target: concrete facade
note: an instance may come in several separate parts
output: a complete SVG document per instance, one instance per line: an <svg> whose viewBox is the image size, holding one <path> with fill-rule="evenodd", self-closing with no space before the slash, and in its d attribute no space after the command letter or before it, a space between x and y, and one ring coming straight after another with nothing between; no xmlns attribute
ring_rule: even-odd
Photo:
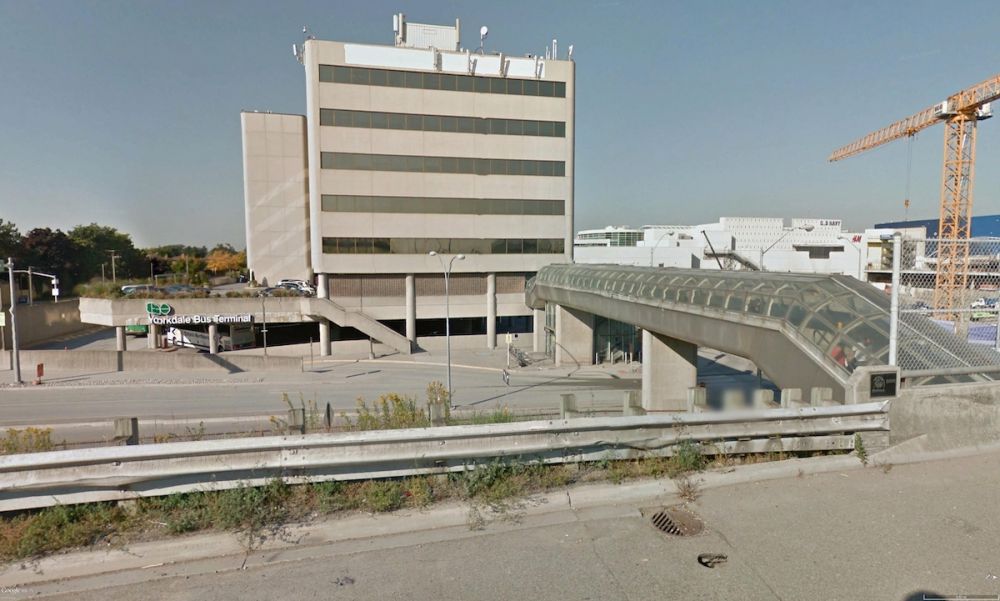
<svg viewBox="0 0 1000 601"><path fill-rule="evenodd" d="M694 344L652 332L648 330L643 330L642 339L643 350L642 365L642 408L647 411L687 411L688 389L695 386L697 382L697 365L698 347Z"/></svg>
<svg viewBox="0 0 1000 601"><path fill-rule="evenodd" d="M423 321L444 318L444 294L433 278L442 276L442 266L431 250L447 258L461 253L467 257L454 263L451 296L452 318L483 320L466 324L467 334L486 334L490 349L495 345L500 319L533 315L523 303L524 281L543 265L572 261L575 121L575 63L569 59L477 54L459 49L424 46L423 37L398 38L395 47L306 39L298 56L305 69L307 110L304 116L243 113L248 259L257 279L319 278L319 295L378 320L402 321L406 337L415 341ZM437 31L458 40L459 27L435 26Z"/></svg>
<svg viewBox="0 0 1000 601"><path fill-rule="evenodd" d="M594 315L586 312L564 307L559 305L556 309L556 338L555 361L556 366L573 365L590 365L593 359L594 351L593 339L594 329Z"/></svg>

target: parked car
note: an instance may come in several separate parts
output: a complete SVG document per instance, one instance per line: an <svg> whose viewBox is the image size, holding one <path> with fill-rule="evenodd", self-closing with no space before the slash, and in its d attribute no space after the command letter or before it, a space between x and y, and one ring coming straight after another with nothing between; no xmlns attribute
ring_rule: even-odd
<svg viewBox="0 0 1000 601"><path fill-rule="evenodd" d="M301 293L303 296L311 296L315 295L315 289L310 285L299 280L289 280L280 282L274 287Z"/></svg>
<svg viewBox="0 0 1000 601"><path fill-rule="evenodd" d="M157 287L147 284L142 284L140 285L126 285L121 287L122 293L126 296L134 296L146 293L151 293L161 291Z"/></svg>

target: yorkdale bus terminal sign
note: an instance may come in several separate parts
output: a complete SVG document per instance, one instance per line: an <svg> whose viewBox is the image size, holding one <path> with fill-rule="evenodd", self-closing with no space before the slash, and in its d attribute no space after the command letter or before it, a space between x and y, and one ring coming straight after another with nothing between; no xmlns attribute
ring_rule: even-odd
<svg viewBox="0 0 1000 601"><path fill-rule="evenodd" d="M174 309L169 304L148 302L146 308L150 323L157 325L191 325L214 324L245 324L253 323L253 314L225 314L203 315L179 315L174 313Z"/></svg>

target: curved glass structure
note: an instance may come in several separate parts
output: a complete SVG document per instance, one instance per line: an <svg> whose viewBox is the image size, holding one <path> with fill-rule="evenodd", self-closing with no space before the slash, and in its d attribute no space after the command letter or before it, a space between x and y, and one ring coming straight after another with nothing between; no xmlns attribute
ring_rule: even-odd
<svg viewBox="0 0 1000 601"><path fill-rule="evenodd" d="M541 269L526 291L530 300L535 285L543 285L709 316L715 313L720 319L745 322L752 318L778 322L780 327L819 350L846 377L859 365L888 365L890 318L890 298L867 284L845 276L740 271L736 272L599 265L550 265ZM924 369L1000 364L1000 356L991 350L968 344L941 328L915 327L913 320L927 320L919 315L905 314L899 327L914 330L906 336L922 338L920 354L906 363L920 365Z"/></svg>

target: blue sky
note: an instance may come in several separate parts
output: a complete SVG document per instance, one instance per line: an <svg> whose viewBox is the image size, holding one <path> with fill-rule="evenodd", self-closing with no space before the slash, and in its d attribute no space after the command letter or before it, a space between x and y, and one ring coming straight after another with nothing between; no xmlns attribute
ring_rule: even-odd
<svg viewBox="0 0 1000 601"><path fill-rule="evenodd" d="M320 38L391 44L391 14L402 10L412 21L447 24L462 18L465 46L473 46L480 24L491 27L487 48L515 54L539 53L554 36L563 50L573 43L577 69L577 229L613 224L708 222L729 214L842 218L853 229L903 217L907 146L904 140L841 163L827 164L828 153L862 135L923 108L998 72L1000 2L949 3L945 10L940 1L644 2L605 0L565 2L258 1L169 1L0 0L0 218L16 222L23 232L34 227L68 227L94 221L130 231L138 245L227 242L244 245L240 109L304 112L304 78L289 49L305 24ZM910 218L937 216L943 130L935 126L913 141ZM1000 118L980 124L975 214L1000 213Z"/></svg>

